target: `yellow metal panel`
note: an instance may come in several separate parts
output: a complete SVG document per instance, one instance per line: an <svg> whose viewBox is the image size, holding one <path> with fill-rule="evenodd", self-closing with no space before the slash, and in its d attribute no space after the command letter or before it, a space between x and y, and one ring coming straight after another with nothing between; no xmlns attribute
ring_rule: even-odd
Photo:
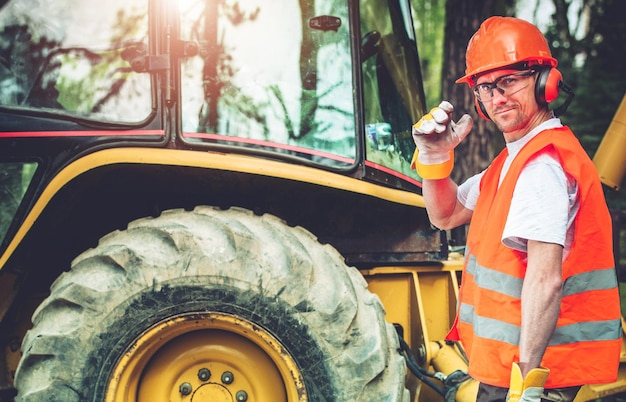
<svg viewBox="0 0 626 402"><path fill-rule="evenodd" d="M624 95L616 113L593 159L599 174L601 181L606 185L611 187L616 190L619 190L626 170L626 159L625 155L626 145L626 95Z"/></svg>
<svg viewBox="0 0 626 402"><path fill-rule="evenodd" d="M440 272L431 272L413 273L416 277L416 284L419 288L419 301L423 308L425 320L424 326L428 333L428 338L432 340L444 339L454 320L456 301L455 291L458 286L456 278L452 272L446 271Z"/></svg>
<svg viewBox="0 0 626 402"><path fill-rule="evenodd" d="M369 286L369 290L379 296L385 308L386 318L388 322L400 325L404 331L404 338L411 339L414 316L413 312L417 307L415 304L415 297L413 283L413 277L410 272L398 273L393 274L366 276Z"/></svg>
<svg viewBox="0 0 626 402"><path fill-rule="evenodd" d="M431 340L443 339L451 326L455 315L458 292L458 285L457 274L462 268L462 261L412 267L380 267L362 272L369 284L369 289L380 297L386 311L386 317L389 322L401 325L404 330L404 337L411 346L415 343L424 344Z"/></svg>
<svg viewBox="0 0 626 402"><path fill-rule="evenodd" d="M463 260L455 260L412 267L380 267L362 272L369 285L369 290L378 295L385 308L387 321L402 326L404 338L416 356L420 356L424 362L430 362L439 351L432 348L433 343L444 339L454 320L458 294L458 285L457 274L462 270ZM438 401L443 400L435 391L419 382L414 376L408 375L406 383L413 401ZM459 389L460 400L467 401L475 397L476 383ZM458 359L453 361L442 355L438 359L454 365ZM466 366L457 369L466 369Z"/></svg>
<svg viewBox="0 0 626 402"><path fill-rule="evenodd" d="M21 241L53 197L60 189L81 174L99 167L117 164L138 164L194 167L255 174L304 182L371 196L401 204L421 207L425 206L422 196L415 193L389 188L339 174L315 168L243 155L222 153L164 149L122 148L104 150L90 154L70 164L51 180L37 201L0 259L0 269L4 266Z"/></svg>

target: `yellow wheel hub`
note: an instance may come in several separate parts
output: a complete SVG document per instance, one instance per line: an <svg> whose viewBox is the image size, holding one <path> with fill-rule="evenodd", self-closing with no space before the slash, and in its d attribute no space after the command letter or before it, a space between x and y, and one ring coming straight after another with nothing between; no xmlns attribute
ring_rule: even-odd
<svg viewBox="0 0 626 402"><path fill-rule="evenodd" d="M231 315L219 313L193 313L170 318L153 326L141 335L127 350L116 365L107 388L106 402L187 402L306 401L307 397L300 371L292 358L272 335L252 323Z"/></svg>

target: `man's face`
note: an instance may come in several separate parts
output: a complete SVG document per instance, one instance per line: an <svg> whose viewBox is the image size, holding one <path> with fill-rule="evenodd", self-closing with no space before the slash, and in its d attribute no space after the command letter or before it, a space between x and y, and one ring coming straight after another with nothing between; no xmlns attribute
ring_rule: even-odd
<svg viewBox="0 0 626 402"><path fill-rule="evenodd" d="M517 70L504 69L486 73L478 78L476 87L483 85L480 98L488 115L504 135L511 134L515 137L510 140L518 139L530 130L533 118L539 110L534 93L536 74L525 74ZM490 88L485 84L492 84ZM492 88L495 82L496 88Z"/></svg>

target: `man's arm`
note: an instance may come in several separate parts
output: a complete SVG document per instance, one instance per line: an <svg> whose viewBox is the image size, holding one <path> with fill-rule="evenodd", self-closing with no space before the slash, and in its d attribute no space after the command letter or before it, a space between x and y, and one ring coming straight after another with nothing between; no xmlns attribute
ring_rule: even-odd
<svg viewBox="0 0 626 402"><path fill-rule="evenodd" d="M555 328L560 309L562 293L562 263L563 247L558 244L529 240L527 249L528 257L528 263L521 294L522 312L522 318L520 345L520 368L524 377L532 369L540 366L544 354Z"/></svg>
<svg viewBox="0 0 626 402"><path fill-rule="evenodd" d="M443 230L453 229L469 222L473 211L464 207L457 199L457 185L449 178L434 180L424 179L422 191L430 221L436 227Z"/></svg>

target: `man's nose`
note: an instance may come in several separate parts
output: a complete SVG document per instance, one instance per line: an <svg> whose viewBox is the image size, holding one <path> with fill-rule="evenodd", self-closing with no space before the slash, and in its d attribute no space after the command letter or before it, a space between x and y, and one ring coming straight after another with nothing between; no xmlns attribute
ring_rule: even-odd
<svg viewBox="0 0 626 402"><path fill-rule="evenodd" d="M504 95L505 91L497 86L493 88L492 94L492 102L495 103L499 103L506 102L507 98L505 94Z"/></svg>

